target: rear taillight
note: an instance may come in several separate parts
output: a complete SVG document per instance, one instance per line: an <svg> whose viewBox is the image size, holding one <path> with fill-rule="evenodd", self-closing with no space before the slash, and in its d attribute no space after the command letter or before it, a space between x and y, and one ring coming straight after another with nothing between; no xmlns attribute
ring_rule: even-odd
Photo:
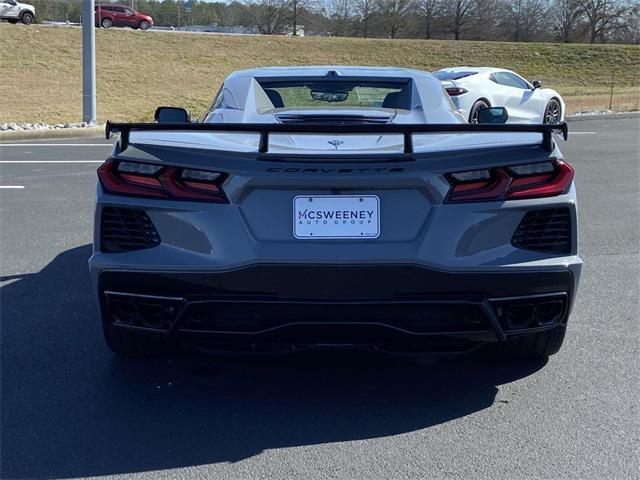
<svg viewBox="0 0 640 480"><path fill-rule="evenodd" d="M467 93L467 90L463 88L457 87L448 87L445 89L449 95L450 96L458 96Z"/></svg>
<svg viewBox="0 0 640 480"><path fill-rule="evenodd" d="M125 161L109 160L98 168L98 175L103 188L110 193L139 196L215 202L228 202L222 190L221 186L226 176L222 173L208 170L185 169L177 167Z"/></svg>
<svg viewBox="0 0 640 480"><path fill-rule="evenodd" d="M449 173L445 175L451 186L447 199L447 203L478 201L488 201L547 197L559 195L567 192L570 187L574 174L572 167L563 161L549 161L529 164Z"/></svg>

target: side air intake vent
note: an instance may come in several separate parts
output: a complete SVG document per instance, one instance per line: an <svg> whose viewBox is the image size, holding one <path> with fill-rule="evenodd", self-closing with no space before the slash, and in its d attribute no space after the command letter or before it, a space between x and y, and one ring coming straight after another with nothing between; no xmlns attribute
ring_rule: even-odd
<svg viewBox="0 0 640 480"><path fill-rule="evenodd" d="M114 253L141 249L153 247L160 244L160 238L152 222L148 216L144 211L131 209L112 207L104 207L102 211L101 222L101 250L105 252Z"/></svg>
<svg viewBox="0 0 640 480"><path fill-rule="evenodd" d="M569 209L565 208L560 208L556 209L549 209L530 211L525 214L513 236L511 241L512 245L518 248L553 253L570 253L571 247L571 217Z"/></svg>

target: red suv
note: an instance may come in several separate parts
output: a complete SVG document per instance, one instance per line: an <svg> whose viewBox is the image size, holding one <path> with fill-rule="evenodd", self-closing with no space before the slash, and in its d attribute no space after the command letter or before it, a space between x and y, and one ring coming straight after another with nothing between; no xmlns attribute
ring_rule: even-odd
<svg viewBox="0 0 640 480"><path fill-rule="evenodd" d="M96 26L100 26L104 28L109 28L113 26L128 26L134 29L148 30L153 25L153 21L151 17L143 14L125 6L117 5L100 5L95 7L95 18Z"/></svg>

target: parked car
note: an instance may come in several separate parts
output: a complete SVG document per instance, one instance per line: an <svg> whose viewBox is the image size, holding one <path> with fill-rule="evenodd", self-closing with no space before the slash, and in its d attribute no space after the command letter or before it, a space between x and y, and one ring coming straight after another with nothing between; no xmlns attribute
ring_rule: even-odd
<svg viewBox="0 0 640 480"><path fill-rule="evenodd" d="M443 85L458 109L472 124L478 122L478 110L490 106L503 106L507 108L509 113L509 121L515 123L535 123L556 124L564 121L565 105L559 93L549 88L542 88L542 83L538 79L530 82L513 71L498 68L461 66L463 67L446 68L433 72L434 76L442 81Z"/></svg>
<svg viewBox="0 0 640 480"><path fill-rule="evenodd" d="M36 18L35 6L28 4L19 2L15 0L0 0L0 19L6 20L14 24L20 21L27 25L32 24Z"/></svg>
<svg viewBox="0 0 640 480"><path fill-rule="evenodd" d="M121 27L129 27L136 29L147 30L153 26L153 21L152 17L136 11L126 6L118 5L95 5L95 18L96 26L100 26L104 28L111 28L112 26Z"/></svg>
<svg viewBox="0 0 640 480"><path fill-rule="evenodd" d="M115 353L126 356L157 354L183 346L209 351L230 349L256 351L298 348L356 347L397 352L466 352L488 344L509 355L543 357L559 351L578 285L582 263L577 250L577 216L573 169L565 161L551 133L566 132L566 125L503 125L508 113L504 107L480 110L480 125L470 125L458 113L438 80L428 73L408 69L330 66L265 68L236 72L227 78L202 122L192 122L186 109L165 107L156 110L156 123L106 123L107 136L120 131L120 139L98 173L93 254L89 263L106 342Z"/></svg>

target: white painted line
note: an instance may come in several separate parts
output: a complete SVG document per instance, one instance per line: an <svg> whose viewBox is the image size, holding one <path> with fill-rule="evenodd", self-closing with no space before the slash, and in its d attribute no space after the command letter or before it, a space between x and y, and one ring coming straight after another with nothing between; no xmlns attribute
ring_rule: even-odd
<svg viewBox="0 0 640 480"><path fill-rule="evenodd" d="M24 186L0 186L0 189L24 189Z"/></svg>
<svg viewBox="0 0 640 480"><path fill-rule="evenodd" d="M94 163L104 163L105 160L0 160L0 164L71 164Z"/></svg>
<svg viewBox="0 0 640 480"><path fill-rule="evenodd" d="M57 146L72 147L92 147L96 146L105 147L112 147L114 144L106 143L87 144L77 143L71 143L67 144L57 143L37 143L33 144L19 143L0 143L0 147L53 147Z"/></svg>

